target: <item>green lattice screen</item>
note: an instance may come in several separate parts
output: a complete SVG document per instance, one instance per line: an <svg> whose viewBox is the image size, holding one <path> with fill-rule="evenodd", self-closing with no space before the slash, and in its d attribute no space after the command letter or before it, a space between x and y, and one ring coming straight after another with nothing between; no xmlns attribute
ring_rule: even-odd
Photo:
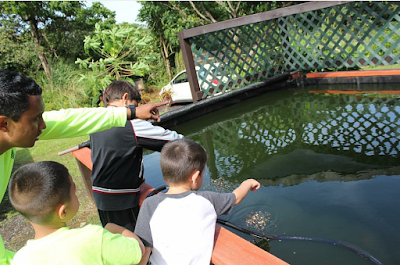
<svg viewBox="0 0 400 265"><path fill-rule="evenodd" d="M200 89L204 92L203 98L232 89L236 89L285 71L299 70L305 72L327 70L337 70L345 68L358 68L364 66L371 66L399 64L400 58L400 9L397 2L353 2L322 9L231 28L192 37L189 40L195 63L198 69L198 77Z"/></svg>

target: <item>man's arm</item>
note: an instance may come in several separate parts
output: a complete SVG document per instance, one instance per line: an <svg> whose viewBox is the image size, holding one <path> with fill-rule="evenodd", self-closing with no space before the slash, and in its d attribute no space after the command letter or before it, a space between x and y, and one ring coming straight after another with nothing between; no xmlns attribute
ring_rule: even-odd
<svg viewBox="0 0 400 265"><path fill-rule="evenodd" d="M43 118L46 124L46 129L44 129L39 137L40 140L70 138L85 135L99 131L110 129L115 126L119 126L121 127L125 125L127 118L127 108L82 108L78 109L62 109L58 111L43 112Z"/></svg>
<svg viewBox="0 0 400 265"><path fill-rule="evenodd" d="M236 189L232 192L235 194L236 198L235 205L239 204L246 196L249 191L254 191L260 188L260 183L257 181L253 179L248 179L244 181L243 181L241 185Z"/></svg>
<svg viewBox="0 0 400 265"><path fill-rule="evenodd" d="M50 139L58 139L75 137L89 134L109 129L116 126L121 127L125 126L127 118L133 118L131 109L122 107L118 108L91 108L69 109L64 109L57 111L43 112L43 118L46 124L46 128L38 138L43 140ZM159 120L159 113L157 107L167 104L166 102L162 102L158 103L146 104L136 108L134 115L134 117L141 119L150 119Z"/></svg>

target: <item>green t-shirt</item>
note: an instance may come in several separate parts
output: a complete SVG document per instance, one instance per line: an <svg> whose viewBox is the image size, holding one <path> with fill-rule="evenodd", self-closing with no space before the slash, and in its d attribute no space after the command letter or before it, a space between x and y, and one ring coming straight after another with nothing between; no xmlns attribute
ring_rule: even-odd
<svg viewBox="0 0 400 265"><path fill-rule="evenodd" d="M15 255L11 265L41 265L52 264L65 265L88 265L111 264L119 265L130 264L136 264L140 262L142 255L139 243L136 239L125 237L119 234L114 234L100 226L94 225L88 225L82 228L70 229L66 226L47 236L36 240L29 240L25 247L21 248Z"/></svg>
<svg viewBox="0 0 400 265"><path fill-rule="evenodd" d="M39 138L43 140L50 139L58 139L76 137L89 134L100 131L109 129L115 126L125 127L127 117L126 108L120 107L122 108L94 108L72 109L44 112L43 116L46 126ZM9 181L15 158L16 148L11 148L1 155L0 156L0 202L1 202L5 193ZM0 235L0 265L9 264L12 253L5 251L4 244Z"/></svg>

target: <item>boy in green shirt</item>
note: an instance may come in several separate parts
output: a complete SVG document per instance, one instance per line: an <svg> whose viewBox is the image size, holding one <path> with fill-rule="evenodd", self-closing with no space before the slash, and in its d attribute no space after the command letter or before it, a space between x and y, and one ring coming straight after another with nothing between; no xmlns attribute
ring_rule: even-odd
<svg viewBox="0 0 400 265"><path fill-rule="evenodd" d="M114 224L109 224L104 228L94 225L88 225L84 227L70 230L65 224L75 216L79 208L79 203L76 193L76 187L67 169L59 163L50 161L43 161L26 165L17 170L10 179L9 190L10 200L13 207L30 222L36 232L33 240L29 240L26 245L15 254L12 264L22 264L26 265L33 264L43 265L50 264L70 264L79 265L102 264L114 264L119 265L139 263L144 252L144 246L138 237L129 230Z"/></svg>
<svg viewBox="0 0 400 265"><path fill-rule="evenodd" d="M132 109L124 108L115 108L111 109L97 108L66 109L64 110L44 112L44 106L41 87L33 80L12 71L0 70L0 202L1 202L6 190L13 166L17 147L23 147L28 148L33 146L38 139L58 139L81 136L112 128L114 126L118 126L123 127L128 119L138 118L143 119L151 119L158 120L159 118L157 107L167 103L147 104ZM14 254L14 253L5 249L2 239L0 235L0 265L9 264Z"/></svg>

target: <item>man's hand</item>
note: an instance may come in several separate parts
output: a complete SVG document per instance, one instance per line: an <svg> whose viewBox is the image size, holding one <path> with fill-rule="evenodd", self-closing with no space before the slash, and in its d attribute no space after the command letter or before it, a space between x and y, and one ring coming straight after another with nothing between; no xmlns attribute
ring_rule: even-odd
<svg viewBox="0 0 400 265"><path fill-rule="evenodd" d="M159 115L159 111L157 108L164 105L168 104L168 101L163 101L165 102L151 103L150 103L136 107L136 112L135 114L136 118L143 119L145 120L152 119L158 122L160 121Z"/></svg>

